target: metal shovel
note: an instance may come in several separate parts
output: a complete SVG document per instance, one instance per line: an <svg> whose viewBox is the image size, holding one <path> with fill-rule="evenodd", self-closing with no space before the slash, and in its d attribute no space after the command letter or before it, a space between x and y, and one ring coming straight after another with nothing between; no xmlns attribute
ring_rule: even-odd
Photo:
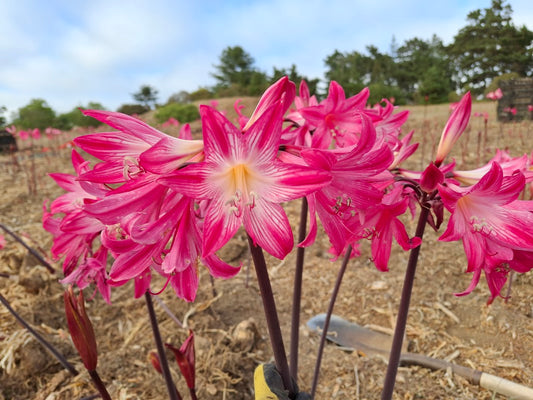
<svg viewBox="0 0 533 400"><path fill-rule="evenodd" d="M533 389L487 373L423 355L406 352L403 347L399 364L404 366L415 365L422 366L434 370L446 370L450 368L452 372L466 379L470 382L492 391L509 397L515 400L533 400ZM350 322L332 314L327 335L328 340L339 345L346 350L357 351L370 356L379 355L388 359L389 353L392 343L392 337L383 333L362 327L355 323ZM326 314L318 314L307 322L308 328L321 334L323 330Z"/></svg>

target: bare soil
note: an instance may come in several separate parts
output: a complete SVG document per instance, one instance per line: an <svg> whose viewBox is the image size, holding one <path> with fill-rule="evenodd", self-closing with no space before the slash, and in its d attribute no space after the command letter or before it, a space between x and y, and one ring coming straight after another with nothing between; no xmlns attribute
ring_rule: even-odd
<svg viewBox="0 0 533 400"><path fill-rule="evenodd" d="M484 280L470 296L456 298L452 293L464 291L472 277L464 273L466 262L461 243L438 243L438 234L428 228L422 247L408 321L406 338L409 350L487 372L532 387L533 383L533 274L514 275L510 300L497 299L490 307L485 304L490 294ZM0 292L22 316L67 357L81 373L74 377L64 370L15 320L5 308L0 307L0 399L79 399L96 393L71 342L66 326L63 308L61 274L51 274L19 244L6 235L7 246L0 252ZM272 359L254 271L249 265L245 236L241 232L221 252L224 260L244 266L238 276L230 280L216 280L213 288L205 268L200 270L200 287L196 301L190 304L178 299L169 288L158 297L195 335L198 398L203 399L253 399L253 371L258 364ZM113 399L167 399L164 381L147 360L148 353L155 348L143 298L133 300L133 286L128 284L112 291L112 305L107 305L98 294L86 305L97 335L99 356L98 370ZM48 255L52 243L50 235L41 228L42 202L63 193L46 174L50 172L72 172L69 149L41 152L46 139L34 143L35 151L24 150L28 143L18 143L21 150L15 155L0 155L0 221L22 237L27 244ZM369 243L361 245L362 256L350 262L334 312L351 321L390 333L394 326L408 254L395 246L387 274L377 271L369 260ZM300 333L299 384L303 390L310 389L319 338L307 329L305 323L311 317L326 310L341 261L330 262L328 239L320 233L317 243L306 252ZM317 399L379 399L387 360L345 351L330 343L325 348ZM513 157L532 151L532 123L500 124L494 121L495 104L474 104L474 111L489 111L488 140L483 140L483 119L473 117L468 131L455 147L453 155L462 169L472 168L490 159L496 148L508 148ZM447 371L433 372L421 367L400 367L393 399L504 399ZM406 130L416 129L414 140L421 142L418 154L407 167L420 170L431 159L449 111L447 105L414 108ZM267 258L285 340L288 348L295 252L282 261ZM155 305L164 341L180 346L189 331L179 327L156 300ZM176 363L170 358L171 368L182 397L188 398L187 390ZM285 205L295 229L299 214L300 202ZM232 100L220 101L220 107L231 115ZM256 99L244 99L249 113L253 110ZM406 221L410 235L414 233L414 222ZM200 127L196 122L192 127L197 133ZM164 284L156 280L153 287Z"/></svg>

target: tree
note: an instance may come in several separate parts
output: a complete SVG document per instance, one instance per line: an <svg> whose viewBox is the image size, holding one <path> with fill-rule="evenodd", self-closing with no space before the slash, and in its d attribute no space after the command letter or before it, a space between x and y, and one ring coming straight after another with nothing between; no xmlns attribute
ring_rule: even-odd
<svg viewBox="0 0 533 400"><path fill-rule="evenodd" d="M284 68L279 69L275 67L273 69L273 74L271 79L272 83L278 80L284 76L286 76L298 86L301 81L305 80L308 86L309 90L311 94L316 94L317 86L319 82L319 78L310 79L298 73L296 65L292 64L289 70Z"/></svg>
<svg viewBox="0 0 533 400"><path fill-rule="evenodd" d="M150 109L152 105L155 107L157 101L158 91L150 85L142 85L139 91L133 94L134 99L138 102L145 106L146 108Z"/></svg>
<svg viewBox="0 0 533 400"><path fill-rule="evenodd" d="M476 94L482 93L491 80L505 73L515 72L522 76L530 76L533 72L533 33L524 26L517 28L512 22L512 9L509 4L505 4L505 0L492 0L491 7L470 12L467 17L468 25L461 29L454 38L454 42L449 46L449 52L458 70L458 77L463 88L467 88Z"/></svg>
<svg viewBox="0 0 533 400"><path fill-rule="evenodd" d="M217 86L224 87L228 87L234 84L239 85L244 88L249 85L252 77L254 60L251 55L246 52L242 47L238 46L224 48L220 58L220 64L215 65L217 72L211 74L218 82Z"/></svg>
<svg viewBox="0 0 533 400"><path fill-rule="evenodd" d="M342 53L336 50L334 53L326 58L325 62L327 69L325 73L326 78L329 82L333 80L340 84L344 89L347 95L352 95L357 93L370 83L371 62L370 58L356 51L349 53Z"/></svg>
<svg viewBox="0 0 533 400"><path fill-rule="evenodd" d="M7 108L4 106L0 106L0 128L4 126L6 123L6 119L3 114L7 111Z"/></svg>
<svg viewBox="0 0 533 400"><path fill-rule="evenodd" d="M104 110L105 109L100 103L96 102L89 102L87 106L81 106L73 108L70 112L58 115L53 126L63 130L67 130L71 129L75 126L84 127L95 127L100 125L101 123L97 120L93 118L83 115L80 109Z"/></svg>
<svg viewBox="0 0 533 400"><path fill-rule="evenodd" d="M18 117L15 118L14 124L23 129L38 128L42 130L48 127L54 126L55 118L55 111L42 99L32 99L29 104L23 107L18 109Z"/></svg>
<svg viewBox="0 0 533 400"><path fill-rule="evenodd" d="M398 48L396 54L396 67L393 72L396 82L399 87L410 100L418 99L420 101L428 96L431 103L447 102L449 93L455 89L455 84L453 80L454 71L451 64L444 45L439 37L434 34L431 39L426 41L418 38L406 40L403 45Z"/></svg>
<svg viewBox="0 0 533 400"><path fill-rule="evenodd" d="M172 103L187 104L191 102L191 98L190 93L184 90L182 90L178 92L173 94L168 98L167 103L168 104Z"/></svg>

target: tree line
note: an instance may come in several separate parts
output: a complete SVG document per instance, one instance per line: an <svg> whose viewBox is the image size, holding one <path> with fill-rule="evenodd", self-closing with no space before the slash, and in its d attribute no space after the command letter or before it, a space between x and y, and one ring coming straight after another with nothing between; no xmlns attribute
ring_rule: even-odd
<svg viewBox="0 0 533 400"><path fill-rule="evenodd" d="M455 36L452 43L446 46L436 34L429 39L412 38L399 45L393 36L389 52L383 52L373 45L368 45L365 51L340 52L336 50L325 58L324 90L333 79L342 85L348 95L352 95L369 86L371 95L369 101L374 104L384 98L394 98L396 104L417 103L439 103L457 100L457 92L471 91L475 97L497 88L500 80L533 75L533 32L524 26L518 27L512 21L512 7L503 0L492 0L491 7L472 11L467 16L467 23ZM327 95L319 89L320 78L310 78L300 74L294 64L287 68L273 67L272 73L267 73L256 67L254 57L240 46L230 46L223 50L212 74L217 84L211 87L201 87L194 92L179 91L169 97L165 104L186 104L196 100L245 95L258 96L273 82L285 75L297 83L305 78L311 91L320 97ZM81 116L77 108L66 114L56 115L43 99L34 99L26 106L21 108L12 122L23 128L53 126L65 130L75 125L86 126L96 122ZM129 114L139 114L158 106L158 90L149 85L143 85L133 96L135 103L122 105L117 111ZM90 103L87 108L104 109L100 103ZM0 126L6 122L0 106Z"/></svg>

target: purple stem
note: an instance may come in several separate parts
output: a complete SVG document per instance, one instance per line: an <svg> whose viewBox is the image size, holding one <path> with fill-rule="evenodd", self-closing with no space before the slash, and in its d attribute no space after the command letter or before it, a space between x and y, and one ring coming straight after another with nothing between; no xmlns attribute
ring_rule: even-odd
<svg viewBox="0 0 533 400"><path fill-rule="evenodd" d="M322 357L330 322L331 317L336 299L339 292L341 283L349 261L352 251L352 247L350 244L347 249L340 269L338 273L337 278L330 300L324 324L318 351L317 356L314 373L311 392L311 399L314 399L318 383Z"/></svg>
<svg viewBox="0 0 533 400"><path fill-rule="evenodd" d="M21 238L9 229L4 225L0 223L0 228L2 229L11 236L19 243L25 247L39 262L49 270L49 272L54 273L56 272L54 268L34 249L26 244Z"/></svg>
<svg viewBox="0 0 533 400"><path fill-rule="evenodd" d="M418 258L420 253L421 245L411 249L405 276L395 329L383 390L381 400L390 400L392 396L401 354L403 340L405 333L407 318L410 304L410 300L414 281ZM425 202L425 195L421 202L422 206L417 225L415 236L422 239L424 232L430 210L429 207Z"/></svg>
<svg viewBox="0 0 533 400"><path fill-rule="evenodd" d="M253 241L248 234L249 245L256 272L259 287L262 299L272 349L275 361L276 367L281 376L284 386L289 392L289 397L293 399L296 393L294 384L291 380L281 331L277 311L268 273L265 258L261 247L254 245Z"/></svg>
<svg viewBox="0 0 533 400"><path fill-rule="evenodd" d="M290 355L290 376L297 384L298 364L299 340L300 311L301 309L301 302L302 282L305 252L305 247L298 247L297 251L294 281L292 311L291 326L290 349L289 357ZM306 235L307 222L308 204L306 197L302 197L298 243L300 243L305 239Z"/></svg>
<svg viewBox="0 0 533 400"><path fill-rule="evenodd" d="M173 382L164 349L153 304L151 294L147 291L145 294L145 298L148 311L152 328L152 330L158 353L161 369L166 382L167 390L169 394L169 399L174 400L182 400L182 398Z"/></svg>
<svg viewBox="0 0 533 400"><path fill-rule="evenodd" d="M91 378L102 399L105 400L111 400L111 398L104 384L96 370L91 370L89 371L88 371Z"/></svg>
<svg viewBox="0 0 533 400"><path fill-rule="evenodd" d="M20 324L32 334L37 340L42 345L51 352L54 356L63 366L66 369L74 376L78 375L78 371L67 361L63 355L58 352L55 348L26 322L10 305L8 301L0 293L0 301L17 320Z"/></svg>

